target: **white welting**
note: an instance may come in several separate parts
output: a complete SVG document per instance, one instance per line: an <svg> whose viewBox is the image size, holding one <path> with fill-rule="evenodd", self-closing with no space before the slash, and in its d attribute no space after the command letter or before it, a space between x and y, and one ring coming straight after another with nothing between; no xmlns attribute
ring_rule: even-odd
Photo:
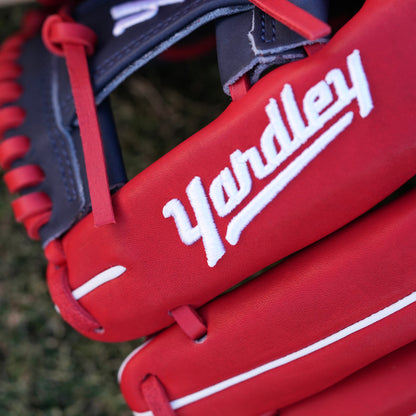
<svg viewBox="0 0 416 416"><path fill-rule="evenodd" d="M72 294L75 299L78 300L87 294L91 292L104 284L119 277L126 271L125 267L119 265L110 268L100 273L73 291Z"/></svg>
<svg viewBox="0 0 416 416"><path fill-rule="evenodd" d="M329 336L306 347L246 372L233 377L181 398L175 400L171 402L171 407L175 410L196 402L203 399L256 377L260 375L307 356L326 347L344 339L387 318L401 310L415 303L416 303L416 292L414 292L381 310ZM152 412L134 412L134 416L152 416Z"/></svg>
<svg viewBox="0 0 416 416"><path fill-rule="evenodd" d="M121 379L123 375L124 370L131 359L135 356L153 340L153 338L150 338L147 340L141 345L135 349L125 358L120 367L118 373L117 377L119 384L121 381Z"/></svg>
<svg viewBox="0 0 416 416"><path fill-rule="evenodd" d="M134 412L133 410L133 416L154 416L153 412L149 410L150 411L142 412Z"/></svg>

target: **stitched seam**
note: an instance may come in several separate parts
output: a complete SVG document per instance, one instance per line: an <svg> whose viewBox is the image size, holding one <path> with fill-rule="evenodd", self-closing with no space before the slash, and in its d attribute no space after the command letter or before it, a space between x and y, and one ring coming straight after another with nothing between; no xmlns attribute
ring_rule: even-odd
<svg viewBox="0 0 416 416"><path fill-rule="evenodd" d="M260 36L261 40L265 43L271 43L276 41L276 22L273 18L272 21L272 38L266 39L266 17L265 13L261 13L261 32Z"/></svg>
<svg viewBox="0 0 416 416"><path fill-rule="evenodd" d="M77 195L74 180L71 174L68 175L67 167L71 172L72 168L67 151L62 143L61 137L53 121L51 114L53 114L52 103L50 97L51 91L49 87L49 81L44 78L43 83L46 86L42 89L48 93L43 94L43 101L46 111L43 112L45 122L46 122L49 140L52 146L52 149L58 162L58 168L61 176L66 197L68 202L76 200Z"/></svg>

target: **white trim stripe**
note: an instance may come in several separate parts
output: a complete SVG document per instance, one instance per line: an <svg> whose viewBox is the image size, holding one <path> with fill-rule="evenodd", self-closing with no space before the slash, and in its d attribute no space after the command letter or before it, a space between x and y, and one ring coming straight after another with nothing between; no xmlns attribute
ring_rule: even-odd
<svg viewBox="0 0 416 416"><path fill-rule="evenodd" d="M152 411L140 412L134 412L133 410L133 416L154 416L153 412Z"/></svg>
<svg viewBox="0 0 416 416"><path fill-rule="evenodd" d="M95 276L79 287L72 292L73 297L77 300L81 298L99 287L104 284L119 277L126 271L125 267L119 265L110 268L102 272Z"/></svg>
<svg viewBox="0 0 416 416"><path fill-rule="evenodd" d="M311 354L337 342L345 338L373 325L416 302L416 291L387 307L335 333L304 348L234 377L225 380L221 382L171 402L172 409L175 410L203 399L258 376ZM154 414L150 411L145 412L132 412L136 416L151 416Z"/></svg>
<svg viewBox="0 0 416 416"><path fill-rule="evenodd" d="M117 379L120 385L121 381L125 367L126 367L130 360L144 348L154 339L150 338L147 340L142 344L136 348L125 358L120 367L118 372Z"/></svg>
<svg viewBox="0 0 416 416"><path fill-rule="evenodd" d="M226 240L232 245L236 245L242 232L261 211L273 201L276 197L295 177L299 175L306 166L313 160L353 122L353 112L348 112L343 116L326 131L311 145L307 148L252 199L230 222L227 229Z"/></svg>

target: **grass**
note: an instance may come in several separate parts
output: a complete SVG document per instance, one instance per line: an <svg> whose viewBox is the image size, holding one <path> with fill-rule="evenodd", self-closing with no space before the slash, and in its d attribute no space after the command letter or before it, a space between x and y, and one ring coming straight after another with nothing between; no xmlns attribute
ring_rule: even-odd
<svg viewBox="0 0 416 416"><path fill-rule="evenodd" d="M40 244L29 240L22 226L15 223L10 205L12 199L1 180L0 187L0 406L0 415L23 416L77 416L81 415L98 416L126 416L131 414L122 397L116 379L116 373L124 358L140 341L116 344L103 344L84 338L62 321L53 308L45 282L46 261ZM145 69L128 80L112 97L115 115L129 177L133 176L163 154L213 119L226 105L228 100L221 91L215 59L212 55L197 62L188 62L181 64L157 64ZM17 29L25 7L17 6L0 9L0 42Z"/></svg>

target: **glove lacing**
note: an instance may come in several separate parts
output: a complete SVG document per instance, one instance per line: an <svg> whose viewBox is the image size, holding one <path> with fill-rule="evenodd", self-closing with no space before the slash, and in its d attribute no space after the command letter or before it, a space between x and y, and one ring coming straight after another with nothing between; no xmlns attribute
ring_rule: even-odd
<svg viewBox="0 0 416 416"><path fill-rule="evenodd" d="M3 176L10 193L17 193L38 185L44 180L45 176L40 166L33 164L12 168L13 163L25 156L30 148L30 138L20 135L7 138L3 137L7 131L20 127L25 122L25 110L14 104L22 94L22 88L17 81L23 70L17 62L25 42L36 34L43 25L43 35L46 47L55 54L66 58L76 108L80 127L95 226L99 226L115 222L108 182L94 99L89 74L86 56L93 54L96 37L91 29L73 22L64 11L46 18L48 9L27 12L21 31L9 37L1 46L0 55L0 164L3 169L9 171ZM39 239L39 229L50 220L52 209L52 201L45 192L33 192L29 192L13 201L12 206L16 220L23 223L29 236L34 239ZM45 6L58 6L63 0L39 0Z"/></svg>
<svg viewBox="0 0 416 416"><path fill-rule="evenodd" d="M25 112L23 108L13 104L22 95L22 89L17 80L23 70L17 63L23 44L37 33L45 17L45 13L41 11L30 11L25 16L21 31L9 37L2 45L0 51L0 165L4 169L9 171L3 176L10 193L16 193L40 184L44 179L44 173L38 165L28 165L12 168L14 162L24 157L30 148L30 139L25 136L18 135L5 139L4 135L7 131L21 126L25 119ZM39 228L49 221L52 208L52 203L48 195L43 192L30 192L12 201L12 206L16 220L23 223L30 237L34 239L39 239Z"/></svg>
<svg viewBox="0 0 416 416"><path fill-rule="evenodd" d="M101 135L90 77L87 59L87 55L93 55L96 41L96 35L92 30L84 25L75 22L64 12L47 17L42 29L42 36L45 46L54 54L65 58L70 80L73 98L78 119L85 162L94 222L97 227L115 222L115 218L112 204Z"/></svg>
<svg viewBox="0 0 416 416"><path fill-rule="evenodd" d="M95 33L89 28L72 20L67 13L63 12L49 17L43 26L42 35L45 46L54 54L65 58L70 80L76 111L78 118L90 194L94 224L98 226L114 223L115 219L110 193L103 147L92 86L87 61L87 55L93 55L96 39ZM264 0L252 0L253 4L260 8L273 17L309 39L318 39L330 33L329 26L287 0L276 0L271 6Z"/></svg>

